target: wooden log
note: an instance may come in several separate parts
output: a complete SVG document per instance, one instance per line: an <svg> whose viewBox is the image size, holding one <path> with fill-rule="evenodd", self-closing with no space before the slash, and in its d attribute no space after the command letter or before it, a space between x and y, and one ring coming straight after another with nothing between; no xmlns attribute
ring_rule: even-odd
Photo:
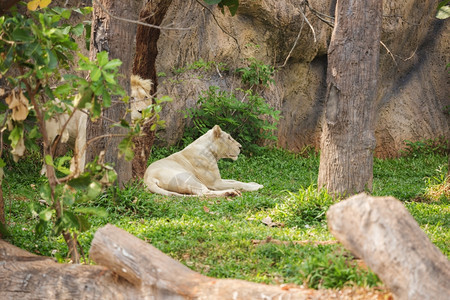
<svg viewBox="0 0 450 300"><path fill-rule="evenodd" d="M307 299L314 291L303 289L293 289L285 290L281 287L230 279L214 279L195 272L166 255L156 248L112 225L107 225L97 231L92 242L90 253L90 258L100 265L104 266L120 275L139 287L144 295L151 295L158 299L271 299L271 297L278 299Z"/></svg>
<svg viewBox="0 0 450 300"><path fill-rule="evenodd" d="M143 241L112 225L107 225L97 231L92 242L90 253L91 259L100 265L82 265L58 264L52 259L35 255L27 252L0 240L0 299L116 299L212 299L216 300L227 299L310 299L317 296L320 292L315 290L281 286L273 286L232 279L214 279L195 272Z"/></svg>
<svg viewBox="0 0 450 300"><path fill-rule="evenodd" d="M29 299L84 299L88 300L105 299L139 299L140 295L139 291L130 283L104 267L96 266L65 264L58 264L53 259L32 254L0 240L0 299L4 300Z"/></svg>
<svg viewBox="0 0 450 300"><path fill-rule="evenodd" d="M428 238L401 202L391 197L371 197L365 194L358 194L331 207L327 213L328 226L332 234L349 250L357 256L363 259L368 266L374 271L398 299L450 299L450 262Z"/></svg>

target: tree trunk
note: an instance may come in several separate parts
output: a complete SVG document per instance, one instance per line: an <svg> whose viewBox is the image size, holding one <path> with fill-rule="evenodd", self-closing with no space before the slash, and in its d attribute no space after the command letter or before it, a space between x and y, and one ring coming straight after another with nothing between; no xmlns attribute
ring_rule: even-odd
<svg viewBox="0 0 450 300"><path fill-rule="evenodd" d="M373 152L376 144L374 134L375 123L374 119L375 113L374 108L379 60L379 50L382 15L382 1L378 0L350 1L338 0L336 8L335 25L328 51L327 88L327 95L323 128L321 139L321 154L318 181L318 186L327 188L331 194L352 194L372 189L373 169Z"/></svg>
<svg viewBox="0 0 450 300"><path fill-rule="evenodd" d="M6 230L6 224L5 213L5 209L3 193L3 187L1 183L0 184L0 239L1 239Z"/></svg>
<svg viewBox="0 0 450 300"><path fill-rule="evenodd" d="M119 82L129 93L130 87L129 78L131 73L133 58L135 51L135 44L136 24L122 21L113 18L109 15L95 2L93 4L94 9L92 25L92 30L90 50L90 59L95 59L97 53L106 50L109 54L109 59L119 58L123 63L118 71L124 76L119 78ZM124 157L118 158L118 145L122 138L118 137L106 137L93 143L88 147L87 154L87 161L92 161L101 151L105 150L105 161L114 164L115 169L118 174L118 182L121 185L130 180L132 172L131 162L126 161ZM111 122L107 120L119 121L123 116L127 108L125 104L121 103L117 97L112 97L113 103L110 108L104 110L101 118L95 122L88 122L87 139L102 135L123 133L123 129L117 127L111 128ZM136 20L138 14L141 7L141 1L133 0L123 1L101 0L99 1L108 12L115 16L133 20Z"/></svg>
<svg viewBox="0 0 450 300"><path fill-rule="evenodd" d="M371 197L364 194L359 194L332 206L327 213L328 225L331 233L349 250L355 255L363 259L366 264L374 271L398 299L448 299L450 292L450 262L428 238L401 202L391 197Z"/></svg>
<svg viewBox="0 0 450 300"><path fill-rule="evenodd" d="M157 75L155 63L158 52L157 48L157 44L160 34L160 29L146 26L138 25L136 36L136 52L133 65L133 74L138 75L144 79L151 79L153 83L151 94L154 95L157 90ZM142 130L144 135L134 139L135 147L135 156L132 162L132 169L133 177L143 178L147 165L147 161L150 155L155 136L155 132L150 129L152 123L147 123ZM139 17L139 21L158 26L161 24L172 0L150 0L141 11Z"/></svg>

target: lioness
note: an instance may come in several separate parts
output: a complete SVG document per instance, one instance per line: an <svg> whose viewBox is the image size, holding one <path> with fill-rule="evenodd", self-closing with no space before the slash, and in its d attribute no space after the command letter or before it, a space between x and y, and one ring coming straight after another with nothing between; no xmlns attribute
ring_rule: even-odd
<svg viewBox="0 0 450 300"><path fill-rule="evenodd" d="M216 125L213 128L189 145L184 149L165 158L152 163L147 169L144 176L144 182L151 192L169 196L184 196L188 195L213 197L226 196L237 196L241 195L240 191L256 191L264 186L253 182L248 183L232 180L226 180L221 178L217 162L221 158L229 158L236 160L240 152L241 145L236 141L227 133L221 130L220 126Z"/></svg>

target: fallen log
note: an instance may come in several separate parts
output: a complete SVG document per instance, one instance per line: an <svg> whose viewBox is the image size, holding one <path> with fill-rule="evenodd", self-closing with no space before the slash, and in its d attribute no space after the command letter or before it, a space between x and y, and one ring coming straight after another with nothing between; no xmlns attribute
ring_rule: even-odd
<svg viewBox="0 0 450 300"><path fill-rule="evenodd" d="M428 238L401 202L391 197L371 197L365 194L359 194L332 206L327 212L328 226L330 231L343 245L355 255L363 259L366 264L371 268L398 299L450 299L450 262Z"/></svg>
<svg viewBox="0 0 450 300"><path fill-rule="evenodd" d="M293 289L285 290L281 287L254 283L241 280L227 279L216 279L205 276L193 271L171 258L152 246L118 228L111 225L107 225L97 231L90 249L90 258L100 265L105 266L141 289L143 295L151 295L157 299L268 299L273 296L279 299L308 299L312 292L305 289Z"/></svg>
<svg viewBox="0 0 450 300"><path fill-rule="evenodd" d="M139 293L132 284L102 266L94 266L70 264L61 264L57 263L51 258L35 255L0 240L0 299L86 299L138 299Z"/></svg>
<svg viewBox="0 0 450 300"><path fill-rule="evenodd" d="M214 279L195 272L143 241L112 225L108 225L96 231L90 251L90 258L99 265L81 265L59 264L51 259L29 253L0 240L0 299L133 299L275 299L310 299L314 297L318 299L319 291L297 288L287 288L283 286L274 286L230 279Z"/></svg>

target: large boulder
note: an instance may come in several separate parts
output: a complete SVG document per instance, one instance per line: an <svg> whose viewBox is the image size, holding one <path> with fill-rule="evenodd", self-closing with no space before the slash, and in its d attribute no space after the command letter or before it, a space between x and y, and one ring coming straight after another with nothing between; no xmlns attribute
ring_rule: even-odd
<svg viewBox="0 0 450 300"><path fill-rule="evenodd" d="M174 97L174 101L164 109L162 116L167 122L167 129L160 133L161 138L170 144L181 138L186 121L181 111L196 104L199 92L211 85L217 85L229 90L239 85L233 72L221 71L213 67L207 72L191 69L180 73L176 70L200 60L225 63L231 71L247 64L245 60L252 57L277 67L275 78L276 83L261 92L274 108L281 110L282 117L278 127L278 145L297 152L307 145L319 147L322 114L326 92L327 49L333 29L300 1L292 0L241 0L237 14L233 17L226 11L225 15L215 6L204 8L196 1L173 0L163 24L190 30L164 31L158 42L157 70L166 74L159 81L159 93ZM448 73L444 66L450 61L449 40L450 34L449 21L435 19L437 1L426 0L384 1L382 42L378 93L375 97L377 112L376 136L377 140L376 154L380 157L395 156L404 145L405 140L413 141L436 138L441 136L450 137L449 118L445 113L445 107L450 105ZM334 16L335 1L309 0L310 7L328 16ZM303 17L303 12L309 23Z"/></svg>

